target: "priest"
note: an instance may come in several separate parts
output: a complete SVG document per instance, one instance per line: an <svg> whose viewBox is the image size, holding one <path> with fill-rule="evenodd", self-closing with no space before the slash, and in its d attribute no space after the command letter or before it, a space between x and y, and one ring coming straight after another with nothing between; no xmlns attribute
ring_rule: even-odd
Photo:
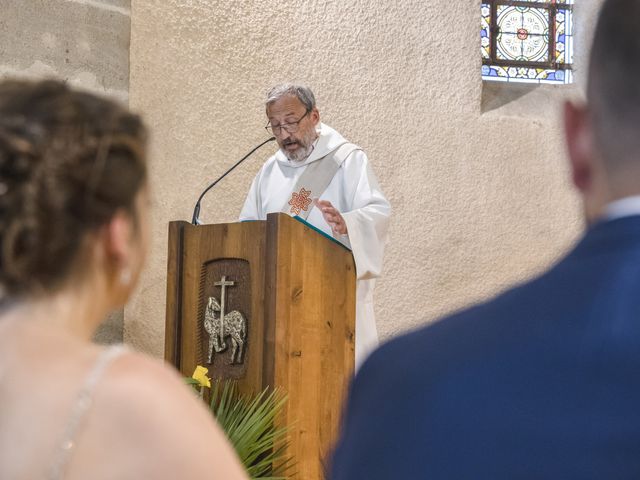
<svg viewBox="0 0 640 480"><path fill-rule="evenodd" d="M356 265L357 279L356 328L356 369L379 342L373 310L373 293L375 280L381 273L391 207L381 190L366 154L357 146L347 141L340 133L322 123L313 92L305 85L283 84L274 87L268 92L266 101L267 131L274 135L280 148L262 167L252 184L240 216L240 220L265 220L268 213L281 212L300 217L352 249Z"/></svg>

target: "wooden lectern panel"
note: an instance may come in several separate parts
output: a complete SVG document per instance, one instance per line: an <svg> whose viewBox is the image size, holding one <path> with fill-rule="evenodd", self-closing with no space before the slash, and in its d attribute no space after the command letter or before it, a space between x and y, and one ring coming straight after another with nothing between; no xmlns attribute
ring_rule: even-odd
<svg viewBox="0 0 640 480"><path fill-rule="evenodd" d="M173 363L185 375L190 376L197 365L207 366L212 377L233 378L238 380L241 391L252 392L261 390L263 385L269 385L272 378L265 378L262 366L264 342L264 278L266 238L266 222L255 222L194 226L186 222L170 222L168 270L169 270L165 343L165 358ZM226 288L227 312L238 310L246 317L247 329L246 347L241 364L232 364L230 347L224 354L214 354L214 363L207 363L207 351L208 337L203 328L203 319L208 297L213 296L220 302L220 289L213 284L221 280L221 275L226 275L236 284L231 288Z"/></svg>
<svg viewBox="0 0 640 480"><path fill-rule="evenodd" d="M170 222L169 241L165 357L185 375L190 375L198 364L207 366L212 378L237 378L241 391L256 393L267 387L278 386L288 394L288 401L281 421L290 429L288 454L295 457L298 479L321 480L338 431L343 404L354 367L355 337L355 265L351 252L343 246L285 214L270 214L266 221L194 226L186 222ZM210 337L218 340L220 336L207 334L207 318L221 321L221 311L232 316L216 328L223 330L239 325L246 326L246 336L242 358L233 357L232 347L220 353L213 352L209 363ZM223 336L231 347L233 335Z"/></svg>
<svg viewBox="0 0 640 480"><path fill-rule="evenodd" d="M284 423L290 427L291 452L298 461L298 476L304 479L322 479L328 457L338 434L343 403L354 367L355 331L355 265L350 251L285 215L273 216L268 224L268 239L275 239L275 244L269 246L269 253L275 257L268 260L267 283L273 291L266 297L272 301L267 308L267 316L275 320L266 323L275 325L274 383L285 388L289 394Z"/></svg>

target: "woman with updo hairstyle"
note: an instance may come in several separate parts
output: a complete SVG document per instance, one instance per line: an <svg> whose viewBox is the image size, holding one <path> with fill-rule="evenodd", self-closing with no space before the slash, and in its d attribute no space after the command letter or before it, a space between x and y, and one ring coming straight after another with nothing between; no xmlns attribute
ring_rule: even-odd
<svg viewBox="0 0 640 480"><path fill-rule="evenodd" d="M243 469L211 415L171 368L158 361L119 347L101 347L91 343L92 334L108 313L123 306L131 294L143 264L148 234L148 197L146 154L146 130L140 118L114 102L72 89L60 82L0 81L0 479L246 479Z"/></svg>

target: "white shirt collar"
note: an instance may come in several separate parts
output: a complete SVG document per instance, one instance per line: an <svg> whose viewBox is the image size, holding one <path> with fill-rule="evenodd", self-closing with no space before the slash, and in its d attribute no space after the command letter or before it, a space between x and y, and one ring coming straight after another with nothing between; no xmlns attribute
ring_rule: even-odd
<svg viewBox="0 0 640 480"><path fill-rule="evenodd" d="M636 215L640 215L640 194L635 196L632 196L623 198L610 203L605 207L604 213L602 219L606 221L609 221L624 217Z"/></svg>

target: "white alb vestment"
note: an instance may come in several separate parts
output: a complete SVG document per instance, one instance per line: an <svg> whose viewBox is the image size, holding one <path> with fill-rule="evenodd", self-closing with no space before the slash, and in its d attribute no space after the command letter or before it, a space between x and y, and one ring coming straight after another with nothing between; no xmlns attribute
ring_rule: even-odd
<svg viewBox="0 0 640 480"><path fill-rule="evenodd" d="M348 231L348 236L335 237L353 251L357 275L356 312L356 369L366 357L378 344L378 338L374 315L373 302L374 279L380 276L391 208L380 188L365 153L361 150L356 150L348 155L318 200L328 200L343 215ZM300 177L308 165L325 157L347 142L340 134L328 126L320 123L319 135L312 152L306 160L298 163L289 161L281 150L267 160L253 181L240 216L240 220L265 220L268 213L281 212L290 199ZM330 227L325 221L319 209L312 206L306 221L333 237Z"/></svg>

